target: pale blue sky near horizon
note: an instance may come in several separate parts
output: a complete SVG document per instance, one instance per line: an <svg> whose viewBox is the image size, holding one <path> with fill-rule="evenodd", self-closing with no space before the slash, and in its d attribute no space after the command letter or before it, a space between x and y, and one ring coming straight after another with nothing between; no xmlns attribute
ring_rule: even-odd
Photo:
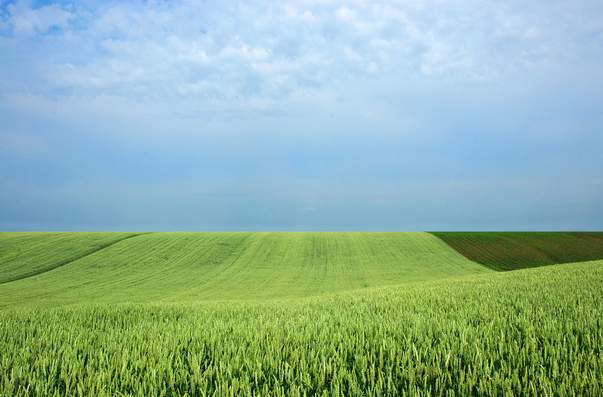
<svg viewBox="0 0 603 397"><path fill-rule="evenodd" d="M398 231L429 230L603 230L603 2L596 0L558 1L481 0L345 1L328 0L270 1L0 1L0 230L369 230Z"/></svg>

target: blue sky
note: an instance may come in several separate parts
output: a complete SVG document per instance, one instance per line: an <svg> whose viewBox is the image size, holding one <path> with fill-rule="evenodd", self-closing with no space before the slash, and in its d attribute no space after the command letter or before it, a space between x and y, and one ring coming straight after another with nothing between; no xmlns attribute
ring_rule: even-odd
<svg viewBox="0 0 603 397"><path fill-rule="evenodd" d="M506 230L603 229L603 3L597 0L571 1L495 1L473 0L354 1L306 0L287 2L257 1L40 2L0 0L0 230Z"/></svg>

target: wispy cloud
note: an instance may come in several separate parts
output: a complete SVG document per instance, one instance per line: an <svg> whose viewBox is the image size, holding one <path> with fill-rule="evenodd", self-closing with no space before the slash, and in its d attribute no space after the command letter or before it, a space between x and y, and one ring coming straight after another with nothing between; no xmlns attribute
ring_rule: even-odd
<svg viewBox="0 0 603 397"><path fill-rule="evenodd" d="M170 201L178 203L175 218L194 223L208 216L213 226L237 216L259 222L274 208L282 215L269 224L286 227L288 222L318 222L371 224L371 214L394 227L414 212L413 225L428 217L430 224L461 224L463 216L480 226L480 218L500 223L503 217L540 211L540 225L558 209L579 205L576 224L603 225L601 205L603 98L603 4L600 0L558 1L421 0L407 1L376 0L220 1L50 1L0 1L0 199L12 204L0 207L0 217L19 223L19 214L38 214L53 209L69 218L69 205L79 206L82 214L94 212L91 201L105 209L98 219L125 216L135 224L148 207L166 210ZM122 199L138 216L118 207L125 191L137 199ZM45 190L56 200L47 205L43 199ZM551 205L539 206L544 190ZM488 216L490 208L503 216ZM477 212L469 218L473 203Z"/></svg>
<svg viewBox="0 0 603 397"><path fill-rule="evenodd" d="M172 104L192 99L199 107L210 108L218 102L249 107L273 107L284 101L315 98L333 93L335 83L349 83L374 76L413 76L454 81L492 81L513 73L532 73L539 67L566 61L581 52L603 52L593 40L584 41L583 36L602 34L597 21L578 25L575 18L594 19L583 6L563 6L546 3L528 7L519 2L494 3L472 0L463 2L424 1L414 2L365 1L335 2L250 3L246 2L123 2L95 5L91 3L66 5L50 4L37 7L30 2L21 1L5 6L4 24L10 27L4 45L25 45L20 35L37 35L53 54L36 51L31 54L39 65L36 73L43 73L43 86L26 88L27 92L45 96L69 95L87 98L94 96L121 96L134 102L143 99ZM9 91L23 91L24 81L17 81ZM53 37L43 37L53 29Z"/></svg>
<svg viewBox="0 0 603 397"><path fill-rule="evenodd" d="M52 4L34 8L31 1L23 0L18 0L16 3L7 5L7 19L4 23L12 28L16 34L43 34L52 29L64 29L68 27L68 23L74 16L68 9L58 5Z"/></svg>

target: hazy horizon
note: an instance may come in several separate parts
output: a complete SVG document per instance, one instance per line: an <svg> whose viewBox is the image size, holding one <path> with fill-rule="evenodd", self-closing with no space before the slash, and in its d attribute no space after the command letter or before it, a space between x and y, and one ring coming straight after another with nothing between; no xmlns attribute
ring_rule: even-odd
<svg viewBox="0 0 603 397"><path fill-rule="evenodd" d="M0 231L38 230L235 231L311 231L538 230L603 230L603 2L591 0L569 2L553 1L373 1L302 0L289 2L101 1L0 1Z"/></svg>

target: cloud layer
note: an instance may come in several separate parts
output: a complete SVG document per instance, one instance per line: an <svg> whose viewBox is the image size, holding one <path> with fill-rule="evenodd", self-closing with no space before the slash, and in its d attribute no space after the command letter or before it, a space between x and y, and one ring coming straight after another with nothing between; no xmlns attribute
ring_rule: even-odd
<svg viewBox="0 0 603 397"><path fill-rule="evenodd" d="M603 6L598 2L534 2L529 5L518 1L497 2L474 0L454 2L436 0L404 2L379 1L215 2L197 1L34 4L21 0L4 6L2 14L2 48L8 59L4 69L22 67L3 87L4 96L31 96L44 100L68 97L88 101L94 109L98 101L148 103L165 110L168 103L170 112L197 113L223 112L225 116L243 110L277 114L289 105L338 101L343 86L376 78L403 82L418 79L463 83L498 82L521 75L584 64L597 67L602 55ZM32 76L38 85L27 84Z"/></svg>
<svg viewBox="0 0 603 397"><path fill-rule="evenodd" d="M0 211L0 225L96 224L95 206L104 219L129 219L128 224L162 228L192 227L363 228L492 227L541 228L603 227L601 161L603 110L603 4L599 1L493 1L479 0L353 1L305 0L285 2L255 1L218 1L36 2L19 0L0 3L0 193L5 209ZM133 208L138 201L162 213L160 221L147 223L137 209L127 216L120 208ZM180 202L181 213L167 217L164 201ZM45 192L55 200L51 206L39 197ZM486 213L491 205L497 206L499 218ZM68 206L80 209L70 218ZM199 211L194 198L207 207Z"/></svg>

